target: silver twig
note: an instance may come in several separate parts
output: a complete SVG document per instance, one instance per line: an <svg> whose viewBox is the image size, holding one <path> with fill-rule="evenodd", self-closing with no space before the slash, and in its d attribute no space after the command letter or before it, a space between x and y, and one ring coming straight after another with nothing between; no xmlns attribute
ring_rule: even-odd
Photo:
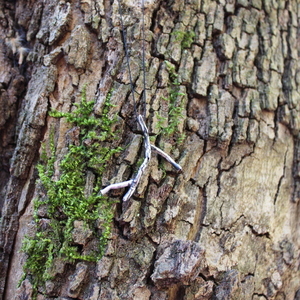
<svg viewBox="0 0 300 300"><path fill-rule="evenodd" d="M176 170L182 172L182 167L178 164L167 154L159 148L153 145L151 145L152 150L153 150L163 157L165 159L171 164L174 166Z"/></svg>
<svg viewBox="0 0 300 300"><path fill-rule="evenodd" d="M119 183L112 184L108 186L100 191L102 195L106 194L112 189L116 189L125 187L130 186L129 190L127 192L123 197L123 201L129 200L135 191L140 180L142 175L147 167L151 158L151 149L156 152L164 158L175 167L176 170L181 172L182 170L181 166L174 161L170 156L156 146L150 144L150 140L149 136L148 129L141 115L138 115L137 119L143 133L144 139L144 145L145 149L144 160L141 166L140 166L136 175L133 179Z"/></svg>
<svg viewBox="0 0 300 300"><path fill-rule="evenodd" d="M112 184L108 186L100 191L102 195L106 194L107 193L111 190L114 189L118 189L126 187L131 185L133 180L129 180L127 181L126 181L119 183Z"/></svg>

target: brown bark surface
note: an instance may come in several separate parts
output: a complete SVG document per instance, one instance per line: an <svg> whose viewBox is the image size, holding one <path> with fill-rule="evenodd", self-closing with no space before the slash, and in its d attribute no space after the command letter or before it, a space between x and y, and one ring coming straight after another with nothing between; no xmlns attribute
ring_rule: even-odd
<svg viewBox="0 0 300 300"><path fill-rule="evenodd" d="M300 76L299 53L300 4L298 0L185 0L147 0L145 4L146 90L146 122L154 143L174 158L184 169L180 175L166 162L154 154L134 197L125 203L121 201L125 188L108 194L114 211L113 229L104 255L97 263L77 259L72 263L59 260L53 271L54 278L37 287L39 299L145 300L240 299L300 299L300 273L299 269L300 241L300 115ZM87 100L95 100L94 115L101 120L105 99L112 90L110 116L118 115L114 129L119 137L113 144L102 143L100 147L120 147L124 150L113 156L102 176L102 186L131 179L143 154L142 138L134 118L134 105L130 91L129 77L120 30L120 18L117 1L99 0L57 0L5 1L0 2L0 82L1 86L0 105L0 299L32 299L35 288L30 274L19 284L27 257L21 249L25 235L33 236L38 226L49 221L41 211L34 221L34 199L45 196L35 168L41 154L41 142L50 143L51 128L55 128L54 139L56 160L54 181L59 173L59 163L68 150L71 138L76 145L76 133L65 120L48 116L51 108L65 113L73 110L72 104L80 102L80 92L86 87ZM121 0L138 109L143 107L141 94L143 90L141 43L142 9L139 1ZM79 219L74 222L73 242L84 253L96 239ZM95 175L92 168L86 172L86 191L93 189ZM24 32L25 39L14 54L13 43L17 31ZM173 106L181 109L175 120L170 111ZM26 48L26 59L20 63L21 47ZM175 123L176 131L170 133L160 127L171 128ZM177 85L172 97L172 83L176 81Z"/></svg>

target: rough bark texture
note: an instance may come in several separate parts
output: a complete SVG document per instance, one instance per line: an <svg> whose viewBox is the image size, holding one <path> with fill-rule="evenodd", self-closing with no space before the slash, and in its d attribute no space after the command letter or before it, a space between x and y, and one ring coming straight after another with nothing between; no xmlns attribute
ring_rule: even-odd
<svg viewBox="0 0 300 300"><path fill-rule="evenodd" d="M38 299L133 299L137 300L160 299L300 299L299 247L300 243L300 116L300 88L299 41L300 3L296 0L191 0L155 1L147 0L145 15L147 94L146 119L151 134L157 134L155 143L179 162L184 169L180 176L166 163L155 157L138 188L138 193L127 203L118 202L115 206L114 227L104 257L96 263L81 261L56 266L55 278L38 287ZM26 256L20 249L25 235L33 236L36 227L33 217L33 199L42 193L35 169L40 153L41 141L49 141L50 128L55 126L54 138L58 162L65 153L70 126L64 120L50 117L47 112L52 108L69 113L74 102L79 102L81 89L86 85L87 99L95 99L94 114L100 118L107 94L113 89L111 101L114 105L109 113L118 115L117 124L119 139L112 147L122 146L125 150L112 159L102 178L102 185L130 179L142 154L142 138L134 121L133 104L120 30L120 22L117 2L105 0L59 0L0 1L0 45L1 67L0 132L1 136L0 185L1 224L0 231L0 299L31 299L33 288L30 275L18 286ZM141 51L141 6L135 1L123 0L124 19L138 101L142 90ZM24 29L29 50L26 60L18 67L19 53L12 53L11 41L16 27ZM93 237L78 219L74 225L74 243L85 246ZM170 82L175 80L179 83L175 101L170 104L166 99L171 95ZM182 108L175 121L170 113L170 105ZM169 134L159 129L161 122L167 129L176 124L176 132ZM87 191L93 188L93 174L87 172ZM110 194L112 200L121 199L123 190Z"/></svg>

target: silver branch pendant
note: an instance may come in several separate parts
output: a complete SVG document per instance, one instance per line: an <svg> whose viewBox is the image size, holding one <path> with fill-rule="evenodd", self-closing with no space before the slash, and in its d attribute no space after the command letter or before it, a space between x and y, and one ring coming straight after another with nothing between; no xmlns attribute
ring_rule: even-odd
<svg viewBox="0 0 300 300"><path fill-rule="evenodd" d="M137 119L143 133L144 139L144 143L145 151L144 160L134 178L130 180L118 183L112 184L106 187L100 191L102 195L107 193L113 189L118 189L130 186L129 190L127 192L123 197L123 201L126 201L130 199L135 191L140 181L141 177L148 165L151 158L151 154L152 150L160 155L175 167L178 172L182 172L181 166L174 161L171 157L159 148L155 146L150 144L150 141L148 129L141 115L138 115Z"/></svg>

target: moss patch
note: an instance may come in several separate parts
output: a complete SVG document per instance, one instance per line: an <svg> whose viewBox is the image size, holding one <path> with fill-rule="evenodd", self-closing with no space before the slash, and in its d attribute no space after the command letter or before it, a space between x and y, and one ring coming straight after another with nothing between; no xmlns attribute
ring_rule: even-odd
<svg viewBox="0 0 300 300"><path fill-rule="evenodd" d="M101 187L101 176L109 161L114 154L122 150L121 148L111 149L103 145L113 142L114 136L112 129L116 119L108 117L108 113L111 106L109 93L104 105L101 118L97 118L92 114L94 101L86 101L86 94L84 89L80 104L75 104L76 108L72 113L63 113L55 111L50 112L50 116L58 118L65 118L78 132L78 141L68 146L68 152L59 163L59 175L54 174L55 169L54 164L57 160L54 136L54 131L52 130L48 143L44 144L40 162L37 167L40 181L44 189L46 196L35 200L35 220L37 229L34 237L27 237L24 241L22 250L28 255L24 268L25 277L30 274L35 291L55 274L53 262L57 259L72 263L76 260L97 261L103 256L112 227L112 221L114 213L112 202L105 197L99 194ZM78 243L74 239L74 223L80 221L91 235L89 238L97 241L97 245L90 248ZM86 188L87 172L92 172L94 179L92 188L88 194ZM39 213L42 209L43 214Z"/></svg>
<svg viewBox="0 0 300 300"><path fill-rule="evenodd" d="M167 102L169 107L168 112L168 126L164 126L165 122L165 118L158 114L157 116L158 120L157 127L161 136L168 138L172 137L176 140L179 145L184 141L185 137L184 133L178 133L178 127L181 122L183 118L182 114L184 109L184 107L182 103L183 99L187 94L180 92L180 84L178 81L178 75L175 70L175 66L171 63L169 61L165 61L166 67L169 74L170 83L169 84L169 92L168 97L164 97L163 100Z"/></svg>
<svg viewBox="0 0 300 300"><path fill-rule="evenodd" d="M192 44L194 41L195 35L196 35L194 31L185 31L187 32L181 31L175 31L172 33L175 37L175 40L181 42L181 47L184 49L190 48Z"/></svg>

